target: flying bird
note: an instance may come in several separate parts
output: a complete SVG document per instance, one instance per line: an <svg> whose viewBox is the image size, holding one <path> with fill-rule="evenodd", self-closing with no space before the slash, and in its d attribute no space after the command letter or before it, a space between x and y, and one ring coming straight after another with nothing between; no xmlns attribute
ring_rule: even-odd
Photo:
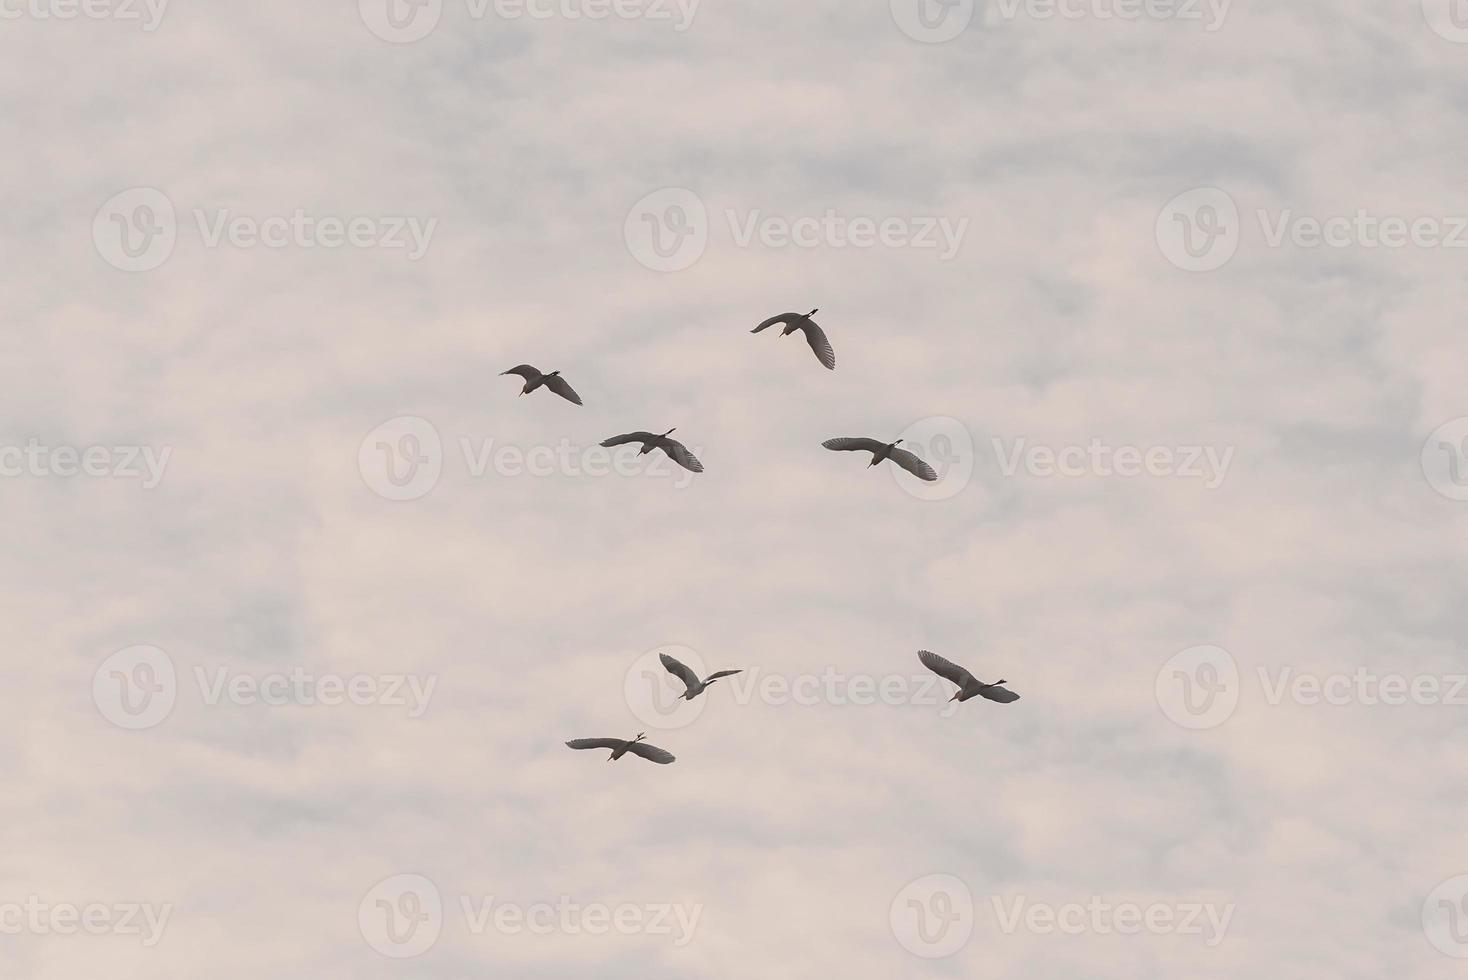
<svg viewBox="0 0 1468 980"><path fill-rule="evenodd" d="M903 469L924 481L935 482L939 478L930 465L911 452L896 447L905 440L900 439L889 444L868 438L833 438L822 443L823 447L835 451L867 451L873 453L873 458L869 466L875 466L888 458Z"/></svg>
<svg viewBox="0 0 1468 980"><path fill-rule="evenodd" d="M667 670L679 678L686 687L686 692L679 697L690 701L703 692L718 679L740 673L742 670L725 670L717 672L702 680L689 667L664 652L660 657L660 661Z"/></svg>
<svg viewBox="0 0 1468 980"><path fill-rule="evenodd" d="M607 761L615 761L629 752L658 764L665 765L675 761L675 757L665 750L642 741L646 733L640 733L634 740L611 738L594 738L574 739L564 743L570 748L579 750L604 748L613 750Z"/></svg>
<svg viewBox="0 0 1468 980"><path fill-rule="evenodd" d="M662 434L639 431L611 437L599 443L603 447L613 447L631 443L642 443L638 455L646 454L655 449L660 449L678 464L693 472L700 473L704 471L702 463L682 443L668 437L677 427Z"/></svg>
<svg viewBox="0 0 1468 980"><path fill-rule="evenodd" d="M501 373L501 376L514 374L524 379L524 384L521 395L528 394L543 386L565 399L577 405L583 405L581 398L560 374L558 370L544 375L532 365L522 364Z"/></svg>
<svg viewBox="0 0 1468 980"><path fill-rule="evenodd" d="M835 356L834 351L824 331L811 318L820 308L816 308L805 314L791 312L778 315L770 318L761 323L750 332L757 333L775 325L786 324L780 335L785 336L797 330L803 331L812 350L822 365L831 370L835 369Z"/></svg>
<svg viewBox="0 0 1468 980"><path fill-rule="evenodd" d="M923 650L917 653L922 664L930 670L957 685L959 689L950 700L965 701L975 697L980 697L1000 703L1010 703L1019 699L1019 695L1000 686L1008 682L1002 679L991 684L981 683L967 670L930 651Z"/></svg>

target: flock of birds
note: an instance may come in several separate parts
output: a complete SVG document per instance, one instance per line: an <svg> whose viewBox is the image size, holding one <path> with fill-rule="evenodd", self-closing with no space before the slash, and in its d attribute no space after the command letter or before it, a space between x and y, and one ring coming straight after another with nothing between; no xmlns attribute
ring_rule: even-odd
<svg viewBox="0 0 1468 980"><path fill-rule="evenodd" d="M950 700L962 702L976 697L1007 704L1019 699L1019 695L1004 687L1005 679L990 683L981 682L968 670L924 649L917 654L922 665L958 687ZM899 448L902 438L890 443L866 437L837 437L821 443L828 450L868 452L873 456L869 468L888 460L922 480L932 483L939 478L931 466L911 451ZM690 472L703 473L704 466L684 444L670 437L675 428L659 433L637 431L610 437L599 444L609 448L636 443L640 445L639 456L658 450ZM835 352L824 330L812 319L818 308L806 313L786 313L768 318L753 329L753 334L783 324L782 337L801 330L818 361L827 369L835 370ZM661 765L675 762L675 756L661 748L644 742L645 732L633 738L581 738L565 742L570 749L610 749L609 761L614 761L629 753ZM528 364L522 364L501 373L523 378L522 396L543 388L579 406L583 401L559 370L545 373ZM703 679L681 662L665 653L659 656L664 668L683 683L685 690L680 699L693 700L722 678L738 674L741 670L721 670Z"/></svg>

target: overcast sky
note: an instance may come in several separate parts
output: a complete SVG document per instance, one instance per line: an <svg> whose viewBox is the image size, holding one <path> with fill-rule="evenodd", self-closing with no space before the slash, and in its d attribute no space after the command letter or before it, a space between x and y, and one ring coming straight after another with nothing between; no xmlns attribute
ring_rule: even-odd
<svg viewBox="0 0 1468 980"><path fill-rule="evenodd" d="M408 0L0 0L0 367L0 571L8 631L0 805L0 974L31 978L802 978L811 977L1448 979L1468 956L1464 530L1468 530L1468 391L1464 385L1468 12L1434 0L932 1ZM905 437L942 475L928 487L819 446L831 436ZM952 704L915 657L929 648L1019 692L1019 702ZM610 434L675 427L707 472L595 447ZM748 331L771 313L817 308L838 356L828 373L798 338ZM679 757L670 767L564 748L566 738L639 734ZM744 668L680 709L656 663L665 650L705 671ZM565 373L584 408L497 374L521 362Z"/></svg>

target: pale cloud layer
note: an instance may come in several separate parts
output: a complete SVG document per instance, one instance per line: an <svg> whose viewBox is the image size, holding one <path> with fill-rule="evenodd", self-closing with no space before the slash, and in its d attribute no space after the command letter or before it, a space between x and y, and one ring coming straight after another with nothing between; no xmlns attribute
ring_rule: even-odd
<svg viewBox="0 0 1468 980"><path fill-rule="evenodd" d="M0 489L10 541L0 565L10 626L0 872L0 975L32 978L745 977L1450 978L1468 957L1464 617L1468 404L1464 383L1468 22L1446 0L984 3L480 2L378 3L0 0L3 306ZM915 488L818 445L829 436L906 434L942 463L938 488ZM644 666L670 650L745 674L712 687L692 715L652 716ZM949 706L916 662L923 647L1010 683L1022 701ZM615 432L675 427L708 467L699 477L594 448ZM748 330L770 313L818 307L839 359L832 374L798 340ZM679 757L670 767L567 751L565 738L644 732ZM584 409L495 375L520 361L566 372Z"/></svg>

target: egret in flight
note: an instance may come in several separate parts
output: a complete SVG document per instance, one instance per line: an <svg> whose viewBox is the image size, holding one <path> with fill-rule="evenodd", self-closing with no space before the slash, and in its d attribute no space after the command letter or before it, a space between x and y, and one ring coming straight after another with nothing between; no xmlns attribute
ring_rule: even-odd
<svg viewBox="0 0 1468 980"><path fill-rule="evenodd" d="M917 653L922 664L930 670L957 685L959 689L950 700L966 701L975 697L980 697L1000 703L1011 703L1019 699L1019 695L1001 686L1008 682L1002 679L991 684L981 683L967 670L930 651L923 650Z"/></svg>
<svg viewBox="0 0 1468 980"><path fill-rule="evenodd" d="M780 336L786 336L799 329L803 332L815 356L827 369L835 370L835 357L834 350L824 331L810 318L818 311L818 307L805 314L791 312L778 315L770 318L761 323L750 332L757 333L773 326L785 324Z"/></svg>
<svg viewBox="0 0 1468 980"><path fill-rule="evenodd" d="M890 444L873 439L844 437L831 439L822 443L823 447L835 451L866 451L872 453L873 458L869 466L876 466L881 462L889 459L906 471L926 482L935 482L939 477L930 465L908 450L897 448L904 440L900 439Z"/></svg>
<svg viewBox="0 0 1468 980"><path fill-rule="evenodd" d="M681 680L686 688L685 693L680 695L680 699L692 700L707 689L712 683L721 678L738 674L742 670L725 670L714 673L701 681L697 674L684 664L664 652L660 657L660 661L667 670Z"/></svg>
<svg viewBox="0 0 1468 980"><path fill-rule="evenodd" d="M615 761L629 752L658 764L666 765L675 761L675 757L665 750L642 741L645 737L645 733L640 733L634 740L611 738L587 738L570 740L565 743L570 748L579 750L604 748L613 750L607 761Z"/></svg>
<svg viewBox="0 0 1468 980"><path fill-rule="evenodd" d="M682 443L668 437L677 427L661 434L639 431L611 437L599 443L603 447L614 447L635 442L641 444L639 455L647 454L654 449L660 449L681 466L693 472L700 473L704 471L702 463Z"/></svg>
<svg viewBox="0 0 1468 980"><path fill-rule="evenodd" d="M583 405L581 398L560 374L559 370L544 375L532 365L522 364L501 373L501 376L514 374L525 380L521 395L528 394L543 386L565 399L577 405Z"/></svg>

